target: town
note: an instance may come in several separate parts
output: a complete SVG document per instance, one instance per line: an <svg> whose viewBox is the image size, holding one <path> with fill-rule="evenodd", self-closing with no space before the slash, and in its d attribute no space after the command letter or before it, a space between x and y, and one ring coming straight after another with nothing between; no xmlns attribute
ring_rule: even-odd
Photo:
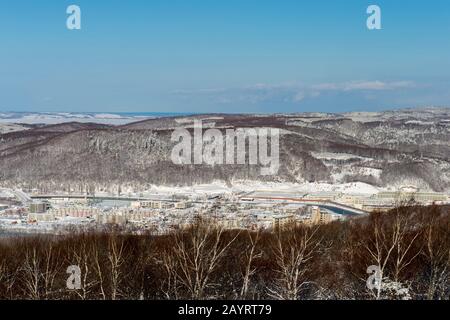
<svg viewBox="0 0 450 320"><path fill-rule="evenodd" d="M422 205L443 204L450 204L450 195L444 193L424 192L410 186L396 191L383 191L373 194L340 192L336 191L322 191L309 193L292 190L256 190L248 192L238 191L210 190L206 187L204 192L188 192L181 190L177 192L164 190L138 196L128 195L110 195L68 194L44 195L32 190L0 189L0 229L7 234L34 233L44 233L57 234L67 232L75 228L84 230L97 229L107 226L119 226L125 230L138 233L147 232L154 234L164 234L188 227L194 223L201 217L207 217L225 229L276 230L288 225L296 224L317 225L369 214L374 211L386 211L411 202Z"/></svg>

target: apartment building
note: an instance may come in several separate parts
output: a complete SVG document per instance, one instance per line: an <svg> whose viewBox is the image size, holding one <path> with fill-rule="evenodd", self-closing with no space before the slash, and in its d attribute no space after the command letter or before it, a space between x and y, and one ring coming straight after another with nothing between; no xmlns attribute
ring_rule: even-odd
<svg viewBox="0 0 450 320"><path fill-rule="evenodd" d="M272 228L277 231L277 230L281 230L286 227L295 225L296 221L294 215L290 215L286 214L287 215L274 215L272 218Z"/></svg>
<svg viewBox="0 0 450 320"><path fill-rule="evenodd" d="M313 206L311 210L312 210L310 222L312 224L326 224L336 220L340 219L340 216L331 212L319 209L321 207Z"/></svg>
<svg viewBox="0 0 450 320"><path fill-rule="evenodd" d="M133 208L142 208L161 209L168 209L173 208L173 204L169 202L163 201L155 201L151 200L149 201L143 201L133 202L132 205Z"/></svg>

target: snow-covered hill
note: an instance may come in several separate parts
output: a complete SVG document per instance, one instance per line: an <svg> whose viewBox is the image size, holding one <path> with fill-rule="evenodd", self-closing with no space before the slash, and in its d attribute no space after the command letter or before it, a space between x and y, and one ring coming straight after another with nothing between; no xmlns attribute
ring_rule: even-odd
<svg viewBox="0 0 450 320"><path fill-rule="evenodd" d="M48 189L79 189L112 190L125 189L142 190L151 185L185 186L222 181L228 185L238 181L255 181L263 183L282 183L338 185L367 185L379 188L395 188L407 185L415 186L423 190L450 191L450 108L435 109L413 109L372 113L324 114L231 115L227 114L201 115L153 118L115 126L98 124L103 122L96 119L129 120L112 115L76 116L87 121L76 121L69 115L51 115L56 123L63 117L66 121L58 125L37 126L28 130L0 134L0 184ZM202 119L206 128L213 127L223 131L228 128L255 127L275 127L281 129L280 144L280 170L274 176L261 176L259 165L227 165L219 166L197 165L176 166L171 160L170 155L174 142L170 141L173 129L183 127L192 129L193 119ZM7 115L3 114L3 121L7 120Z"/></svg>

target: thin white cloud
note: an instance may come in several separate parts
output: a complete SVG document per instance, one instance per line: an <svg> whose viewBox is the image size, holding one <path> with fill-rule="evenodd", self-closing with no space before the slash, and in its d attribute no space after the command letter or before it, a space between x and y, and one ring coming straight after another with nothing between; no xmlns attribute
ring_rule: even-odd
<svg viewBox="0 0 450 320"><path fill-rule="evenodd" d="M300 102L304 100L305 98L306 97L304 92L297 92L294 96L292 100L294 101L292 102Z"/></svg>
<svg viewBox="0 0 450 320"><path fill-rule="evenodd" d="M340 83L324 83L316 85L311 86L311 88L320 91L349 91L366 90L370 91L391 90L405 88L411 88L415 87L415 83L410 81L404 81L386 82L375 80L377 81L355 81Z"/></svg>
<svg viewBox="0 0 450 320"><path fill-rule="evenodd" d="M387 82L377 80L373 81L353 81L338 83L323 83L312 85L307 85L291 83L277 84L270 84L260 83L250 86L238 88L217 88L190 90L180 90L173 92L181 97L200 98L206 98L222 104L229 104L239 102L243 102L255 104L267 101L285 101L296 103L300 103L306 99L313 99L318 97L327 92L356 92L360 91L365 92L388 91L412 88L416 87L415 83L411 81L399 81Z"/></svg>
<svg viewBox="0 0 450 320"><path fill-rule="evenodd" d="M371 90L375 91L382 90L392 90L404 88L410 88L414 87L414 83L409 81L386 82L378 81L361 81L359 82L353 82L347 83L344 87L344 91L361 90Z"/></svg>

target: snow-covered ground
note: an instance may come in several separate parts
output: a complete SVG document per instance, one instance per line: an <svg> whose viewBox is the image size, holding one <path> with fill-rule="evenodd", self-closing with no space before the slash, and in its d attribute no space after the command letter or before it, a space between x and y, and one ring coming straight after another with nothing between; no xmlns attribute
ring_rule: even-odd
<svg viewBox="0 0 450 320"><path fill-rule="evenodd" d="M202 194L208 195L226 193L251 192L257 190L262 190L294 193L292 192L306 193L329 192L338 192L346 194L362 194L371 195L376 194L380 191L385 190L365 183L359 182L340 184L320 183L322 182L310 183L301 183L303 184L293 183L261 182L255 181L234 181L232 186L228 186L224 183L218 181L213 183L186 187L170 187L154 186L146 192L153 194L178 194L176 193L195 194L199 195Z"/></svg>
<svg viewBox="0 0 450 320"><path fill-rule="evenodd" d="M88 225L90 221L88 219L84 218L64 217L63 219L59 219L56 221L40 222L37 224L30 224L25 222L19 218L0 218L0 239L3 234L7 235L30 234L36 233L37 234L54 234L68 227L76 225L78 226L83 225Z"/></svg>
<svg viewBox="0 0 450 320"><path fill-rule="evenodd" d="M23 124L57 124L71 122L80 122L84 123L91 122L102 124L121 125L146 119L155 118L151 116L137 115L129 115L110 113L44 113L0 113L0 131L3 126L1 125L22 123Z"/></svg>
<svg viewBox="0 0 450 320"><path fill-rule="evenodd" d="M0 134L4 134L7 133L20 131L27 130L28 128L21 125L16 124L12 123L1 123L2 118L1 120L0 118Z"/></svg>
<svg viewBox="0 0 450 320"><path fill-rule="evenodd" d="M318 159L325 160L346 160L353 159L367 160L372 160L374 159L359 156L351 154L343 153L322 152L311 152L311 155Z"/></svg>

